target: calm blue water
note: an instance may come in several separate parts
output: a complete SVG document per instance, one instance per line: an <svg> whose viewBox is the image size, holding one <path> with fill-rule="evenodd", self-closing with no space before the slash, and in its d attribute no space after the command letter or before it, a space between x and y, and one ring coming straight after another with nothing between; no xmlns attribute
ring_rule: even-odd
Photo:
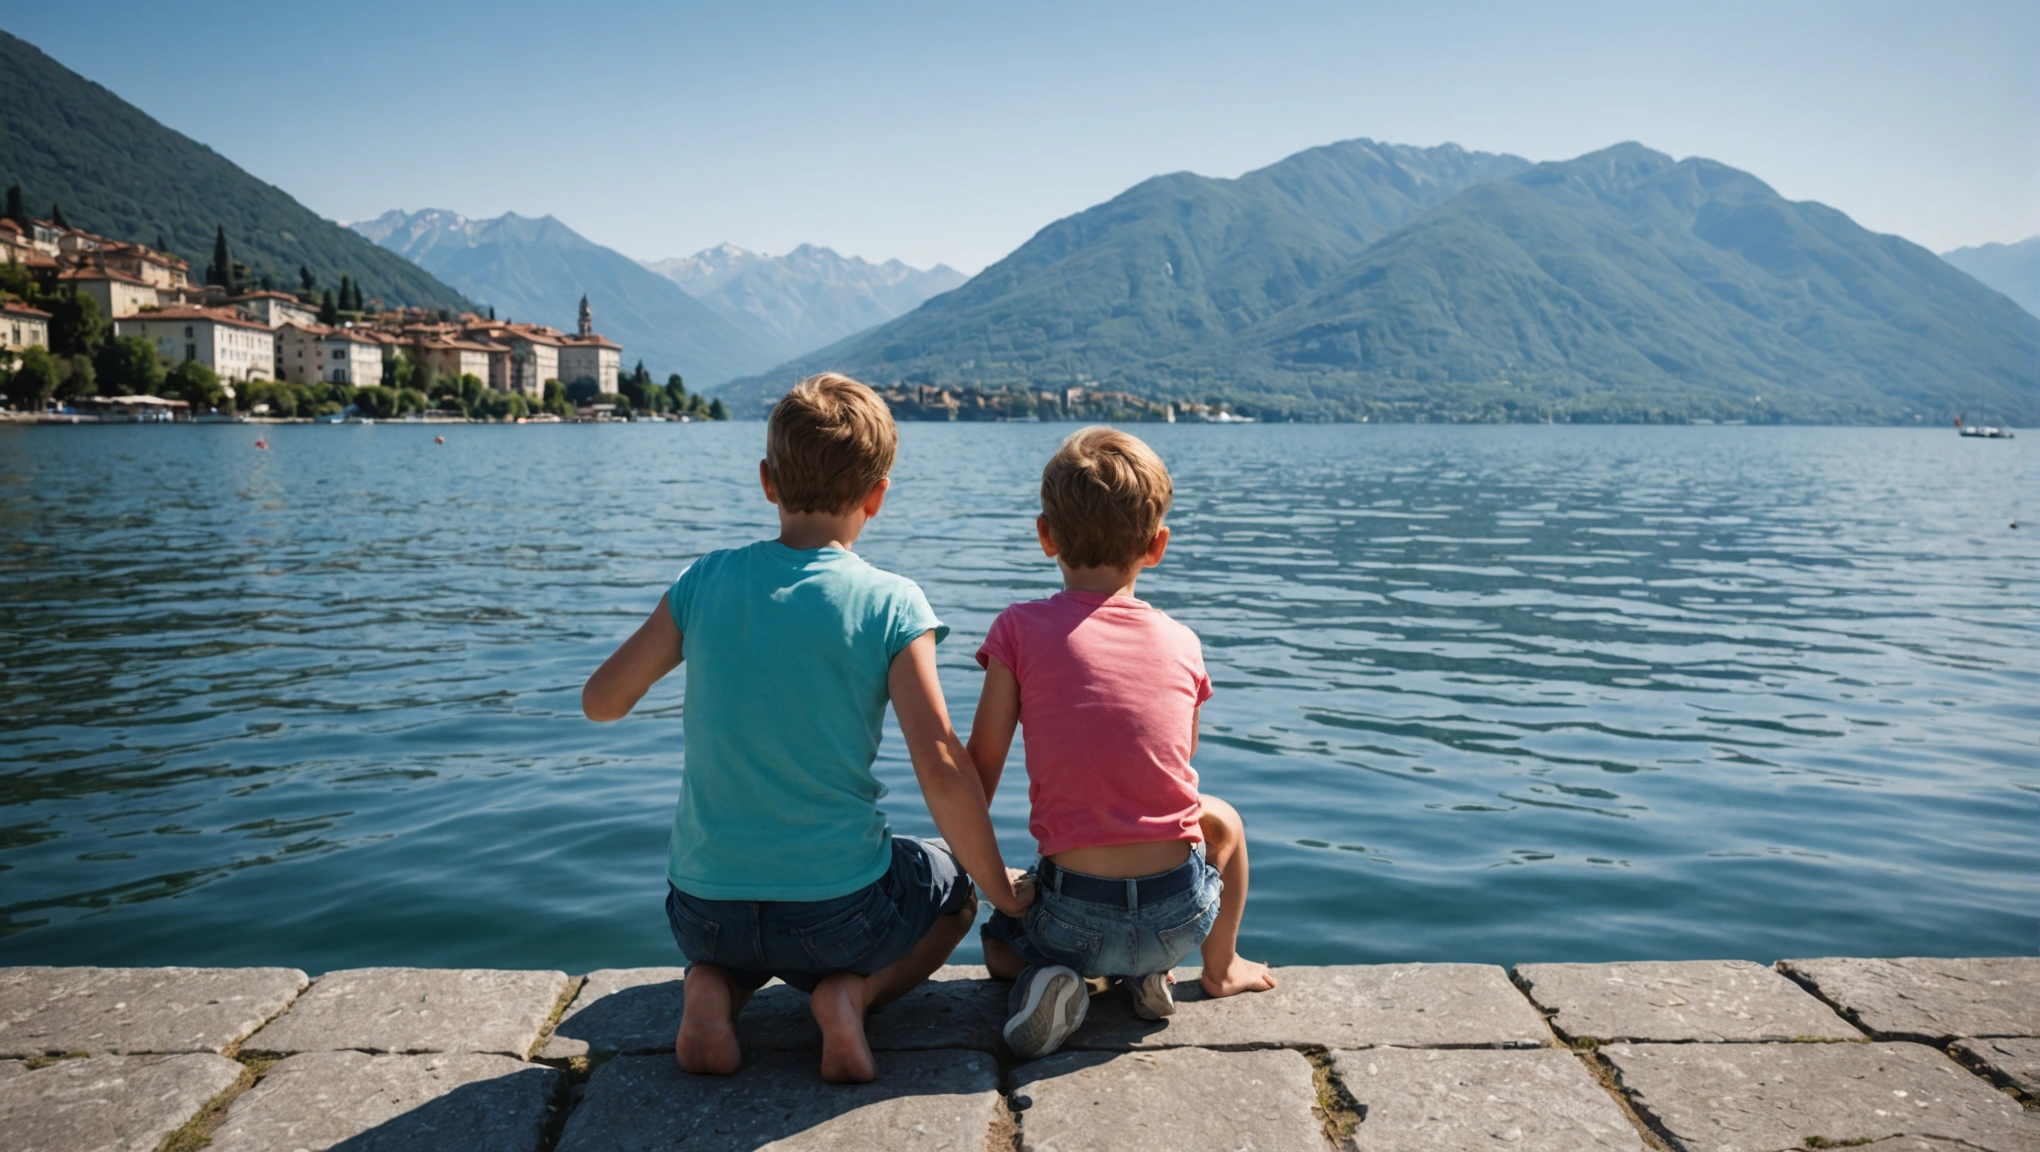
<svg viewBox="0 0 2040 1152"><path fill-rule="evenodd" d="M1248 819L1254 874L1245 951L1278 962L2031 953L2040 942L2040 529L2034 457L2031 440L1965 443L1944 429L1260 427L1141 427L1176 472L1175 544L1142 593L1200 632L1216 683L1197 767ZM0 963L398 964L593 967L675 962L660 909L664 844L681 748L677 677L621 724L598 728L578 716L578 685L694 554L766 534L771 510L754 491L762 425L490 428L344 427L254 429L229 427L0 429ZM970 653L1001 606L1054 590L1054 570L1030 543L1039 465L1068 426L909 426L892 500L860 550L919 581L957 632L941 651L951 711L967 725L980 677ZM932 832L895 734L879 763L896 829ZM994 806L1011 861L1027 857L1023 788L1009 786Z"/></svg>

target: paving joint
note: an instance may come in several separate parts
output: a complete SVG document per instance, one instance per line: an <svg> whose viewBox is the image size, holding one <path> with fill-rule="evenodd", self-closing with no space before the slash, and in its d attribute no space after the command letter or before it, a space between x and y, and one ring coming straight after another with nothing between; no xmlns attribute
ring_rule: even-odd
<svg viewBox="0 0 2040 1152"><path fill-rule="evenodd" d="M1621 1084L1619 1070L1600 1053L1598 1044L1583 1047L1576 1044L1573 1049L1591 1077L1609 1094L1622 1114L1632 1125L1647 1147L1655 1152L1676 1152L1683 1147L1672 1140L1669 1133L1660 1127L1655 1117L1647 1115Z"/></svg>
<svg viewBox="0 0 2040 1152"><path fill-rule="evenodd" d="M1333 1072L1330 1050L1321 1046L1303 1052L1311 1066L1313 1083L1317 1098L1317 1110L1327 1142L1336 1149L1348 1149L1354 1132L1365 1119L1365 1108L1350 1093L1344 1084Z"/></svg>
<svg viewBox="0 0 2040 1152"><path fill-rule="evenodd" d="M224 1120L232 1103L258 1081L260 1073L247 1061L238 1061L243 1069L235 1083L216 1095L187 1122L169 1136L161 1146L160 1152L198 1152L211 1144L211 1135Z"/></svg>

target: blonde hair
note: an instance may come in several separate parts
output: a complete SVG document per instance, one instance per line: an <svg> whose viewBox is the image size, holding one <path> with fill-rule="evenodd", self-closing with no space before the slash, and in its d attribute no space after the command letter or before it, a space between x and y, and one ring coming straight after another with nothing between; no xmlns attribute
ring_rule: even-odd
<svg viewBox="0 0 2040 1152"><path fill-rule="evenodd" d="M1074 568L1104 567L1130 569L1158 535L1172 502L1172 482L1165 464L1142 440L1117 430L1097 425L1069 435L1044 469L1041 488L1042 515L1062 561Z"/></svg>
<svg viewBox="0 0 2040 1152"><path fill-rule="evenodd" d="M781 508L790 512L844 513L863 501L892 468L897 452L897 430L887 404L869 387L844 375L828 372L805 378L779 400L768 418L766 462Z"/></svg>

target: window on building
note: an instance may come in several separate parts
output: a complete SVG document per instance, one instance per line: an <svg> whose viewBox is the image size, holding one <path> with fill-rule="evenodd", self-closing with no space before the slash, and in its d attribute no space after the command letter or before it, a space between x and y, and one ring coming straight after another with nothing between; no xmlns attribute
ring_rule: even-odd
<svg viewBox="0 0 2040 1152"><path fill-rule="evenodd" d="M187 325L184 330L184 335L187 340L194 338L194 331L193 326Z"/></svg>
<svg viewBox="0 0 2040 1152"><path fill-rule="evenodd" d="M187 344L185 350L185 360L196 360L196 344Z"/></svg>

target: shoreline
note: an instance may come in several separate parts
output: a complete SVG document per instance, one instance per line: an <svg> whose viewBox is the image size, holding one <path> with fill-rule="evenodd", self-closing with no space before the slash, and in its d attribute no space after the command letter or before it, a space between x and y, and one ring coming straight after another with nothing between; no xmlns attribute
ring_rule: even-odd
<svg viewBox="0 0 2040 1152"><path fill-rule="evenodd" d="M803 1147L1145 1149L1396 1148L1653 1149L1838 1147L2030 1149L2040 1147L2040 957L1636 962L1600 964L1399 964L1278 968L1279 989L1212 1001L1179 969L1179 1011L1163 1022L1140 1021L1119 989L1094 994L1088 1019L1060 1053L1017 1063L998 1041L1007 988L973 967L950 967L867 1022L882 1074L873 1085L827 1086L816 1075L817 1033L798 992L768 984L742 1013L745 1067L730 1078L681 1074L670 1052L683 995L678 967L589 972L395 968L341 969L314 979L292 968L0 968L0 1146L48 1150L108 1146L281 1152L360 1139L439 1148L540 1151L654 1147L742 1151L792 1137Z"/></svg>

